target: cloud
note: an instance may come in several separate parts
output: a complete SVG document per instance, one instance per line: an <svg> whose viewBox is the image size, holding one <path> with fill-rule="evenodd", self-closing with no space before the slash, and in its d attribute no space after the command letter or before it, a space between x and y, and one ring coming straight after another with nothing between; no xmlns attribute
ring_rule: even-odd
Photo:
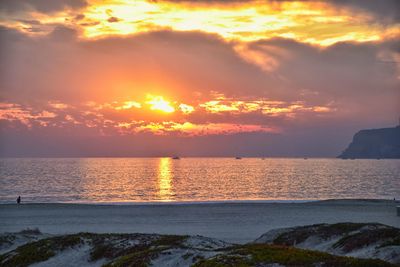
<svg viewBox="0 0 400 267"><path fill-rule="evenodd" d="M400 23L400 2L396 0L384 0L380 1L370 0L334 0L333 2L338 5L349 6L355 9L368 11L376 16L381 22L388 23Z"/></svg>
<svg viewBox="0 0 400 267"><path fill-rule="evenodd" d="M48 36L48 38L52 41L66 41L70 40L74 41L77 35L77 31L74 29L60 25L58 25L52 30Z"/></svg>
<svg viewBox="0 0 400 267"><path fill-rule="evenodd" d="M383 23L398 23L400 20L400 2L397 0L382 0L378 1L374 0L332 0L328 1L320 0L299 0L295 1L289 0L271 0L267 1L262 1L262 5L269 5L274 7L280 9L284 3L299 2L308 2L316 4L327 4L338 9L349 8L353 9L354 12L367 12L374 15L375 19ZM250 2L254 5L258 4L261 2L256 0L252 1L242 0L202 0L198 1L190 0L164 0L160 1L150 1L154 3L163 3L167 2L184 4L188 5L213 6L221 7L222 6L234 5L239 6Z"/></svg>
<svg viewBox="0 0 400 267"><path fill-rule="evenodd" d="M0 12L11 13L20 13L30 11L35 11L43 13L54 13L52 12L62 11L66 9L79 9L87 6L86 0L20 0L14 1L16 0L2 0L0 3Z"/></svg>
<svg viewBox="0 0 400 267"><path fill-rule="evenodd" d="M151 93L168 96L172 88L174 97L185 98L193 97L195 91L205 95L210 91L220 91L226 94L235 93L244 88L249 92L262 90L260 84L266 84L268 80L272 84L274 77L269 77L256 67L243 61L227 43L213 35L194 33L155 32L134 37L120 38L115 37L91 41L77 40L73 38L73 31L61 26L48 36L37 38L29 38L13 30L5 29L1 33L4 37L13 35L13 38L3 38L2 49L4 53L4 59L8 64L1 67L2 85L5 89L2 93L11 98L19 98L26 94L44 95L55 98L79 98L85 100L116 98L117 97L126 98L133 94L139 94L144 88L148 88L144 94ZM270 95L274 95L272 85ZM20 43L16 39L25 40ZM56 41L61 38L64 42Z"/></svg>
<svg viewBox="0 0 400 267"><path fill-rule="evenodd" d="M400 19L400 2L396 0L383 0L379 1L371 0L333 0L329 1L317 0L299 0L302 2L328 3L333 6L339 8L350 8L357 12L368 12L375 16L375 18L381 22L390 23L398 23ZM290 0L272 0L269 2L281 3L290 2Z"/></svg>
<svg viewBox="0 0 400 267"><path fill-rule="evenodd" d="M122 20L116 17L111 17L106 20L110 23L113 23L121 21Z"/></svg>
<svg viewBox="0 0 400 267"><path fill-rule="evenodd" d="M392 125L400 113L399 70L395 60L399 53L398 39L375 42L359 43L343 42L324 48L282 38L276 38L245 43L229 42L217 35L198 32L184 32L162 31L122 37L118 36L90 40L78 38L79 31L58 24L54 31L48 35L32 37L10 28L0 27L1 51L2 63L0 67L0 97L2 101L16 105L12 114L22 115L22 120L2 120L2 140L8 140L22 151L16 140L18 136L35 143L40 135L49 136L49 142L55 144L67 136L79 143L91 136L91 146L84 149L85 153L104 153L94 147L101 136L125 151L121 144L133 140L121 136L120 130L125 129L122 136L132 136L144 140L138 151L149 148L147 155L158 154L155 143L170 139L167 151L171 152L174 144L188 141L178 134L180 128L184 133L190 124L199 133L206 131L206 124L210 126L217 137L190 139L188 147L204 152L206 148L201 147L207 141L211 142L208 146L215 156L234 151L228 147L240 142L241 151L247 151L243 142L249 142L254 154L261 154L261 149L256 146L256 140L266 144L274 155L295 155L316 139L322 148L314 151L315 155L334 155L339 152L357 128ZM177 113L168 115L146 112L134 105L130 108L115 110L127 103L139 103L145 108L146 94L161 95L176 107ZM223 125L231 134L227 146L219 145L221 135L225 135ZM185 114L177 109L181 103L192 106L195 110L189 114ZM163 138L151 134L151 129L165 128ZM78 153L60 145L59 153ZM49 150L30 144L36 151L51 154ZM330 138L337 138L328 145L322 143ZM279 133L272 133L271 129L279 129ZM225 150L219 153L214 146ZM9 156L12 151L7 143ZM181 152L192 153L184 148ZM115 147L113 154L119 154ZM300 141L288 141L292 138Z"/></svg>
<svg viewBox="0 0 400 267"><path fill-rule="evenodd" d="M11 125L24 125L31 130L35 127L66 128L72 128L78 125L93 132L92 128L97 130L98 134L119 135L129 135L146 132L158 135L176 134L186 136L217 135L215 134L227 135L246 132L269 132L278 133L282 131L285 121L293 120L300 116L311 118L327 114L331 115L334 110L326 106L308 106L300 101L292 103L280 101L271 101L256 99L251 101L227 99L220 94L217 99L213 99L203 102L198 102L192 106L181 103L175 101L170 107L176 110L169 114L163 110L154 109L153 105L147 101L142 103L134 101L103 103L90 102L77 105L72 105L57 101L50 101L39 106L18 104L8 102L0 103L0 120L7 122Z"/></svg>
<svg viewBox="0 0 400 267"><path fill-rule="evenodd" d="M103 38L112 35L132 35L163 30L180 31L199 31L217 35L227 41L250 42L277 37L288 38L307 43L323 46L327 46L344 41L366 42L371 41L384 40L391 36L398 34L398 27L393 23L397 20L386 18L384 22L373 14L368 12L368 8L357 8L362 6L359 1L319 1L313 0L283 1L171 1L149 2L145 0L135 1L94 1L82 8L78 9L71 8L85 5L73 2L59 1L50 2L56 7L60 8L59 12L49 13L40 13L22 9L17 17L23 17L22 21L7 12L4 16L2 24L19 30L31 35L48 33L54 25L62 23L66 26L78 30L80 38L87 39ZM388 12L390 4L373 4L369 0L365 6ZM27 21L40 21L40 26L27 23ZM34 2L39 6L44 0ZM267 69L271 62L264 62ZM253 54L253 59L257 58L257 54ZM237 45L238 52L241 46ZM29 2L21 1L26 4Z"/></svg>
<svg viewBox="0 0 400 267"><path fill-rule="evenodd" d="M1 32L3 59L7 64L2 65L0 74L3 98L19 101L27 96L35 96L39 99L43 98L73 101L107 101L111 99L127 101L134 96L139 98L151 93L179 99L188 105L193 97L204 97L208 100L211 91L223 93L227 97L261 97L273 100L296 101L300 100L323 106L335 100L338 105L343 101L361 105L379 98L389 99L398 92L399 81L396 63L388 64L381 61L394 61L399 49L397 39L384 42L354 43L341 43L323 49L291 40L279 38L248 43L239 54L236 49L236 43L228 43L214 35L198 33L181 33L166 31L143 34L132 37L115 37L89 41L76 39L76 31L59 25L48 37L31 38L12 30L4 28ZM268 69L263 67L264 61L252 60L251 54L255 51L258 57L265 57L274 64ZM384 108L394 107L389 105Z"/></svg>

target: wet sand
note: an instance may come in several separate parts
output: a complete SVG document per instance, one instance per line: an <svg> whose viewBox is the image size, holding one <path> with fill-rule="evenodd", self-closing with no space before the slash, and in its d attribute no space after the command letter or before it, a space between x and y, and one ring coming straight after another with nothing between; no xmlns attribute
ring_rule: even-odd
<svg viewBox="0 0 400 267"><path fill-rule="evenodd" d="M23 229L38 227L43 233L59 234L81 232L97 232L102 233L115 232L177 234L200 235L216 238L230 242L241 243L252 241L269 230L277 228L322 223L351 222L377 222L393 226L400 227L400 217L396 215L396 205L393 201L377 200L329 200L323 201L300 203L265 203L261 202L241 203L214 203L123 205L77 204L8 204L0 205L0 232L15 232Z"/></svg>

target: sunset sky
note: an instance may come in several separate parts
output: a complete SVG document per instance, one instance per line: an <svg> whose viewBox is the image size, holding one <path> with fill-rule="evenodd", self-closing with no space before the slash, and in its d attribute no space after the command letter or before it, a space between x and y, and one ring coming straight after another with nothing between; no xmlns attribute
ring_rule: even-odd
<svg viewBox="0 0 400 267"><path fill-rule="evenodd" d="M400 115L400 0L269 1L211 0L152 1L104 0L0 0L0 156L236 156L337 156L351 140L353 134L360 129L396 126Z"/></svg>

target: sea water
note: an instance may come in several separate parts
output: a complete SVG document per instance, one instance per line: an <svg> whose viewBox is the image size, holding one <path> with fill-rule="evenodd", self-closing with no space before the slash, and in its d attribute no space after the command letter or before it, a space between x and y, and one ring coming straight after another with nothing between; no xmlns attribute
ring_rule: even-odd
<svg viewBox="0 0 400 267"><path fill-rule="evenodd" d="M368 198L387 199L400 198L400 160L363 160L276 158L245 158L241 159L229 158L183 158L179 159L165 158L25 158L19 159L3 158L0 162L0 203L13 203L19 194L24 202L73 202L80 203L165 202L240 201L261 200L285 201L290 200L314 200L340 198Z"/></svg>

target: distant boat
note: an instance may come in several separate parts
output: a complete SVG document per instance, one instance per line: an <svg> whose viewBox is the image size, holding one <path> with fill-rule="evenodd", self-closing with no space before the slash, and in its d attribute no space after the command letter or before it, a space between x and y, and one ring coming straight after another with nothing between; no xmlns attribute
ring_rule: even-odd
<svg viewBox="0 0 400 267"><path fill-rule="evenodd" d="M181 159L179 158L181 157L175 156L173 157L172 158L172 159L177 160Z"/></svg>
<svg viewBox="0 0 400 267"><path fill-rule="evenodd" d="M305 157L304 156L304 160L307 160L309 158Z"/></svg>
<svg viewBox="0 0 400 267"><path fill-rule="evenodd" d="M239 160L243 158L240 157L235 157L235 159Z"/></svg>

